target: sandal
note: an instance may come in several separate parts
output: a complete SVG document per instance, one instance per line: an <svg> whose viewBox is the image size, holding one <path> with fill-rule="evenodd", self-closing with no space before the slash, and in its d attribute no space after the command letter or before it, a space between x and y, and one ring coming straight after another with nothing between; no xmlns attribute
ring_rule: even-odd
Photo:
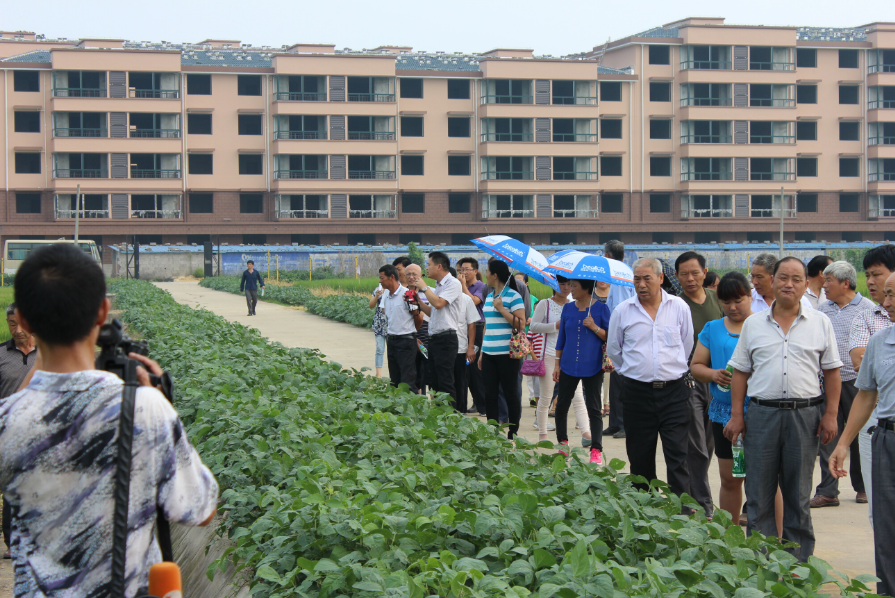
<svg viewBox="0 0 895 598"><path fill-rule="evenodd" d="M554 399L551 404L550 411L549 409L548 416L551 417L555 418L556 414L556 404L557 400L555 399Z"/></svg>

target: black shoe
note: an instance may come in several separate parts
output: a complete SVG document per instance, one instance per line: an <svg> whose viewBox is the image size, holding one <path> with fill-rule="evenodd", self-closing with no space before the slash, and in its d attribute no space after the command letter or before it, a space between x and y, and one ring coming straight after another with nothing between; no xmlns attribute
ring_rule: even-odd
<svg viewBox="0 0 895 598"><path fill-rule="evenodd" d="M618 427L608 427L610 428L606 428L603 432L604 435L612 435L619 431L621 429Z"/></svg>
<svg viewBox="0 0 895 598"><path fill-rule="evenodd" d="M620 439L626 438L626 434L625 430L619 430L612 435L613 438Z"/></svg>

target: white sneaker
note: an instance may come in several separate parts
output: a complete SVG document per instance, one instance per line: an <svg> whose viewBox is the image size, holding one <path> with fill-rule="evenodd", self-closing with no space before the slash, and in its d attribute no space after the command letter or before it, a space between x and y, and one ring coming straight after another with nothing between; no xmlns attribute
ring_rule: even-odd
<svg viewBox="0 0 895 598"><path fill-rule="evenodd" d="M554 424L548 421L547 424L547 431L553 431L556 429ZM539 428L537 422L532 423L534 429L538 430Z"/></svg>

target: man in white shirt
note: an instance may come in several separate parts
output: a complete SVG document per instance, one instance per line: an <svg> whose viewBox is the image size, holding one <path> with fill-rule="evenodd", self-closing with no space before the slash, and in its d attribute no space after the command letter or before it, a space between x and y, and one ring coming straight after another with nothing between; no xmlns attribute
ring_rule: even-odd
<svg viewBox="0 0 895 598"><path fill-rule="evenodd" d="M633 269L636 296L621 303L612 313L607 339L607 353L623 379L626 444L632 474L643 476L649 481L656 478L656 455L657 437L661 435L669 488L679 496L689 490L689 476L687 463L691 414L689 407L689 389L686 382L688 359L695 344L690 309L682 299L668 294L662 288L664 277L661 264L652 257L635 261Z"/></svg>
<svg viewBox="0 0 895 598"><path fill-rule="evenodd" d="M748 472L745 483L749 533L756 530L767 536L776 536L775 498L779 484L784 499L783 538L800 545L790 551L803 563L814 553L815 537L811 521L810 504L813 471L820 441L827 443L837 436L837 415L841 383L839 354L832 324L827 316L800 304L806 285L806 267L798 258L788 257L776 262L773 274L774 299L770 308L745 320L738 344L729 362L734 368L731 390L732 416L725 428L725 436L734 444L742 434ZM824 373L826 400L821 395L819 375ZM746 394L752 397L745 419L743 415Z"/></svg>
<svg viewBox="0 0 895 598"><path fill-rule="evenodd" d="M809 301L813 308L817 309L827 301L824 287L825 281L825 276L824 272L827 267L833 263L833 259L825 255L818 255L811 259L807 265L807 269L808 283L804 297Z"/></svg>
<svg viewBox="0 0 895 598"><path fill-rule="evenodd" d="M403 297L407 289L398 282L397 269L392 265L384 265L379 270L379 277L383 292L382 302L388 322L387 331L387 360L391 385L396 387L401 383L406 383L415 395L418 389L417 385L416 356L417 352L416 335L416 327L413 317Z"/></svg>
<svg viewBox="0 0 895 598"><path fill-rule="evenodd" d="M753 261L751 271L751 281L753 285L752 296L752 303L751 308L753 313L757 313L769 308L775 297L773 287L773 273L777 258L774 254L764 253L758 255ZM803 295L800 303L806 308L814 309L814 307L808 299Z"/></svg>
<svg viewBox="0 0 895 598"><path fill-rule="evenodd" d="M459 300L461 315L457 330L458 346L454 369L454 380L457 392L457 397L454 403L455 408L462 414L467 413L467 399L469 392L469 388L467 372L469 364L474 364L476 359L475 343L476 325L480 318L477 308L471 297L465 293L461 293ZM449 269L452 276L457 275L453 267Z"/></svg>

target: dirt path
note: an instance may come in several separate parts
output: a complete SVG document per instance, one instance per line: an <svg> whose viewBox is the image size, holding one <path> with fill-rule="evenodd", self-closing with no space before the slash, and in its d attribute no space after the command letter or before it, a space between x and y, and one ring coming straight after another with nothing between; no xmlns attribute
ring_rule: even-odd
<svg viewBox="0 0 895 598"><path fill-rule="evenodd" d="M175 282L156 285L170 293L178 302L195 307L202 307L230 320L257 328L264 336L287 346L317 348L330 360L351 368L372 368L374 364L375 344L372 332L347 324L334 322L297 309L264 302L259 303L256 316L248 317L244 299L238 295L205 289L192 282ZM873 537L867 516L869 507L855 503L855 494L846 478L840 486L840 507L811 510L816 537L816 555L847 575L874 573ZM528 407L528 390L523 389L523 409L520 433L530 441L537 442L538 431L532 428L536 409ZM603 442L607 457L627 460L625 440L608 437ZM717 460L713 460L709 475L714 497L717 503L720 490L720 479L717 466ZM580 446L580 432L569 421L571 446ZM665 469L659 446L657 464L659 477L664 479ZM815 468L815 485L820 481L820 468Z"/></svg>

